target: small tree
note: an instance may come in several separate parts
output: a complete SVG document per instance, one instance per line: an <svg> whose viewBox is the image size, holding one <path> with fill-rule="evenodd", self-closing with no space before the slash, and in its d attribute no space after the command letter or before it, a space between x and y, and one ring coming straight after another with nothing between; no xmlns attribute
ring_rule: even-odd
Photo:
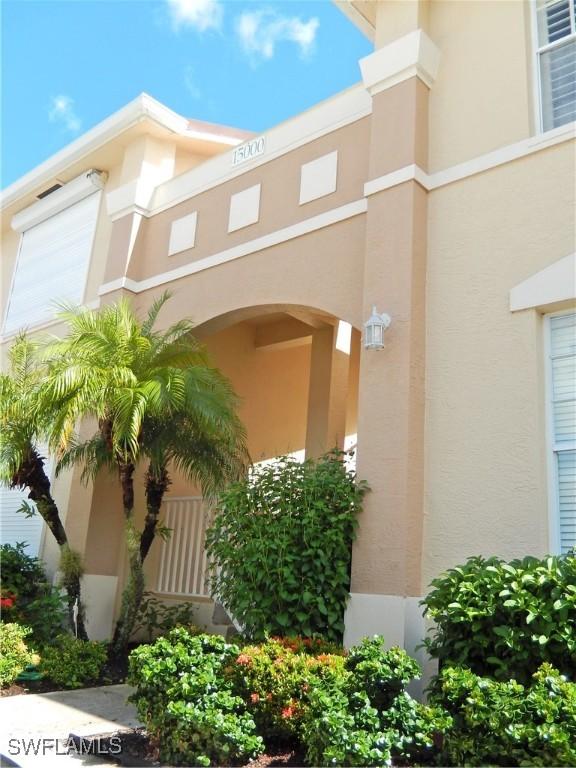
<svg viewBox="0 0 576 768"><path fill-rule="evenodd" d="M95 476L104 466L116 471L120 480L130 573L112 643L112 655L122 656L132 632L144 592L143 562L155 537L163 497L170 483L170 471L173 466L200 485L205 496L212 494L226 482L239 476L246 461L245 432L236 414L237 399L227 379L209 363L206 351L192 334L192 323L184 319L161 332L153 329L158 315L169 295L165 294L155 302L144 321L140 320L126 300L95 311L70 309L61 314L70 327L67 336L52 343L49 349L50 361L46 387L48 396L62 402L53 436L64 451L58 470L76 463L84 464L84 477ZM136 530L134 502L134 473L139 462L146 462L146 490L147 512L143 532ZM97 419L98 431L89 441L78 443L72 432L78 419L89 416Z"/></svg>
<svg viewBox="0 0 576 768"><path fill-rule="evenodd" d="M357 482L355 474L347 470L341 453L331 452L316 462L308 460L303 463L287 457L255 470L251 477L231 485L221 496L216 518L207 533L207 546L214 592L251 638L260 639L266 634L320 636L340 642L344 628L344 613L349 594L351 547L357 525L357 519L367 487L365 482Z"/></svg>
<svg viewBox="0 0 576 768"><path fill-rule="evenodd" d="M45 458L38 449L38 443L46 438L55 414L56 403L41 396L45 372L37 356L37 346L23 333L14 342L9 352L10 372L0 375L0 482L8 487L26 489L30 500L34 502L38 511L60 548L63 583L67 593L69 624L73 632L75 628L73 615L75 603L78 605L77 630L79 638L87 639L81 597L81 568L79 556L71 550L66 532L51 490L51 484L45 470Z"/></svg>

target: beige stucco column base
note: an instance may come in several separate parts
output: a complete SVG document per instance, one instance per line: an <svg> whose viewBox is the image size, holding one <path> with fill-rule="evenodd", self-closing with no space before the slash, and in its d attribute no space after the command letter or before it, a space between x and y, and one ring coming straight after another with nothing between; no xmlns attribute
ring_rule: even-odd
<svg viewBox="0 0 576 768"><path fill-rule="evenodd" d="M420 603L421 597L375 594L351 593L345 616L344 646L348 648L358 643L365 637L376 635L383 635L386 647L398 646L405 649L420 665L423 676L409 686L409 692L420 698L436 670L436 663L419 647L426 634L426 624Z"/></svg>

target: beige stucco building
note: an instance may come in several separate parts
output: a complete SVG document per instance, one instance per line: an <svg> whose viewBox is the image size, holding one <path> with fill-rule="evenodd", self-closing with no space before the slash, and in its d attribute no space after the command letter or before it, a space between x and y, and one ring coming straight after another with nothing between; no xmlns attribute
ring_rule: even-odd
<svg viewBox="0 0 576 768"><path fill-rule="evenodd" d="M5 350L19 327L56 332L51 301L60 296L93 307L128 295L142 311L166 288L174 294L161 317L163 324L191 316L214 358L240 394L251 454L256 462L291 451L313 456L335 445L357 445L357 472L370 486L353 551L351 596L346 619L346 642L377 631L412 650L424 633L419 602L433 576L473 554L513 557L565 550L576 544L576 318L575 199L576 35L573 0L483 2L475 0L344 0L337 5L374 41L374 53L359 62L360 83L259 136L183 118L144 94L9 187L3 194L2 267L2 337ZM103 476L86 488L75 472L53 483L73 545L85 554L89 631L100 638L110 630L124 573L120 495L112 479ZM170 545L157 541L147 564L149 588L168 599L190 598L198 603L200 620L209 622L212 607L203 582L202 506L195 489L175 480L166 505L166 523L175 530ZM382 351L367 349L361 332L374 307L391 318ZM5 537L16 536L15 496L3 492ZM55 549L39 528L33 535L43 557L55 568Z"/></svg>

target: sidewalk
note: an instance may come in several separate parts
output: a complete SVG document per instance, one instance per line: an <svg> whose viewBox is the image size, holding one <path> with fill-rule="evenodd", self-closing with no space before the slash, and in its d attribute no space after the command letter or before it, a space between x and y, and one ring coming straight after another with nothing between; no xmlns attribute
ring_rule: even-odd
<svg viewBox="0 0 576 768"><path fill-rule="evenodd" d="M74 754L64 754L66 743L70 734L81 737L130 729L141 725L137 718L135 708L126 701L132 690L129 685L114 685L86 689L39 694L29 694L0 698L0 753L3 758L0 765L14 765L24 768L34 765L85 766L108 768L114 764L97 756Z"/></svg>

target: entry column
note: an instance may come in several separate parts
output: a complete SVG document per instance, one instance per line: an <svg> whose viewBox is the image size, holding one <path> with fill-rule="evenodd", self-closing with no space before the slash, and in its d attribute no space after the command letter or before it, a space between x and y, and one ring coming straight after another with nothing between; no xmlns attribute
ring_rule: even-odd
<svg viewBox="0 0 576 768"><path fill-rule="evenodd" d="M412 652L425 633L419 603L422 592L421 571L424 483L425 328L427 201L425 185L428 141L428 94L439 53L422 30L415 30L361 61L364 81L373 98L368 181L364 188L368 200L364 278L363 314L366 321L375 306L392 317L392 323L385 335L385 348L381 351L362 349L360 366L357 469L359 478L367 480L371 491L365 498L357 539L353 547L351 597L346 616L345 641L349 646L368 634L383 634L388 645L400 645Z"/></svg>
<svg viewBox="0 0 576 768"><path fill-rule="evenodd" d="M313 330L308 399L306 445L306 458L316 458L332 448L343 449L345 434L350 352L350 326L341 322L338 326L330 326Z"/></svg>

